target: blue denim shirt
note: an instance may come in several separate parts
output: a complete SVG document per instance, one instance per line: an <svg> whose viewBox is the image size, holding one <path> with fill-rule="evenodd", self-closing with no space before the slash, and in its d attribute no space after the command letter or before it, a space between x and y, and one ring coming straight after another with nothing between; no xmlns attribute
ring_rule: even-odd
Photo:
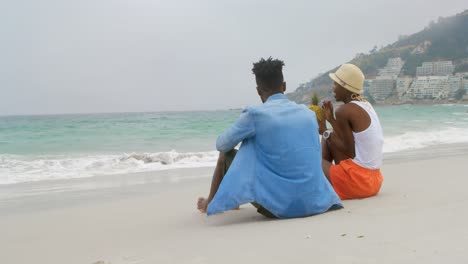
<svg viewBox="0 0 468 264"><path fill-rule="evenodd" d="M341 202L323 173L321 165L321 147L318 134L318 126L314 112L289 100L282 94L273 94L263 105L246 108L234 124L217 138L216 147L220 152L226 152L232 149L241 142L243 142L235 158L223 179L215 196L208 206L207 214L211 215L231 209L248 202L257 202L279 218L301 217L325 212L331 208L342 208Z"/></svg>

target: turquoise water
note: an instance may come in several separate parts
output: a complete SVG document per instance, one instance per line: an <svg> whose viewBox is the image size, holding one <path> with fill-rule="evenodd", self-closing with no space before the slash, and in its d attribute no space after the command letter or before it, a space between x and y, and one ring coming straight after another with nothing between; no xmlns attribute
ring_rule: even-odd
<svg viewBox="0 0 468 264"><path fill-rule="evenodd" d="M376 110L383 126L385 135L392 136L401 134L405 131L430 131L438 129L446 129L450 127L459 128L468 128L468 106L460 105L437 105L433 106L413 105L401 105L399 106L377 106Z"/></svg>
<svg viewBox="0 0 468 264"><path fill-rule="evenodd" d="M26 116L0 117L0 153L27 155L74 154L105 154L129 152L158 152L174 150L183 151L202 151L213 150L215 137L230 125L238 116L241 111L223 111L213 112L172 112L150 113L126 113L104 114L70 115Z"/></svg>
<svg viewBox="0 0 468 264"><path fill-rule="evenodd" d="M240 114L240 109L230 111L184 112L131 113L34 116L18 116L0 117L0 184L42 180L97 176L97 175L196 167L213 166L216 159L215 142L217 135L232 124ZM463 105L444 105L428 106L403 105L399 106L376 106L384 131L385 142L384 152L393 152L447 143L468 142L468 107Z"/></svg>

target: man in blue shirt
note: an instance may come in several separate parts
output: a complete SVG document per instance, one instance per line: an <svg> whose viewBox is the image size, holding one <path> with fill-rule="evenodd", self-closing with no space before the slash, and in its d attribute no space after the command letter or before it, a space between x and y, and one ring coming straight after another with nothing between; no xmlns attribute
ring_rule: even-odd
<svg viewBox="0 0 468 264"><path fill-rule="evenodd" d="M303 105L299 105L289 100L284 94L286 87L283 77L282 70L284 62L270 57L266 60L262 58L259 62L255 63L252 70L256 77L257 91L263 104L259 106L246 108L235 123L217 138L216 147L220 153L214 173L208 198L199 197L197 206L199 210L210 215L237 208L242 204L251 202L256 208L258 212L268 217L281 218L303 217L324 212L333 208L342 208L341 202L323 173L321 166L321 147L318 134L318 126L315 114ZM242 142L238 152L233 148Z"/></svg>

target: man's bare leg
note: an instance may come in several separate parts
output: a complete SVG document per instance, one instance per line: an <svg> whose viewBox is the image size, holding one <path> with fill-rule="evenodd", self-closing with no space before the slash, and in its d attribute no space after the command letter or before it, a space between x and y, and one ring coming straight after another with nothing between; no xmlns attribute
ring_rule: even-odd
<svg viewBox="0 0 468 264"><path fill-rule="evenodd" d="M322 143L322 168L325 175L328 180L330 181L330 175L329 173L331 165L333 165L333 160L335 164L339 164L342 160L345 160L351 158L342 152L341 152L335 148L331 148L331 144L326 140L322 138L321 145Z"/></svg>
<svg viewBox="0 0 468 264"><path fill-rule="evenodd" d="M224 152L220 152L215 169L213 175L211 184L210 191L208 198L200 197L198 199L197 205L197 209L201 211L202 213L206 213L207 207L208 205L214 197L224 176L225 156Z"/></svg>
<svg viewBox="0 0 468 264"><path fill-rule="evenodd" d="M325 139L322 138L321 142L322 158L322 159L330 162L330 164L333 160L333 158L330 152L329 147Z"/></svg>
<svg viewBox="0 0 468 264"><path fill-rule="evenodd" d="M329 172L330 167L332 164L333 158L330 153L328 145L325 139L322 138L321 142L322 152L322 168L325 175L328 181L330 181Z"/></svg>

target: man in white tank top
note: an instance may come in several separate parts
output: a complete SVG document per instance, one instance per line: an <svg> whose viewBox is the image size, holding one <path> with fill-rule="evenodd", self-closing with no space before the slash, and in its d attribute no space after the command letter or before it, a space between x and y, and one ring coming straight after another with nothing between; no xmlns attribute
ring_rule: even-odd
<svg viewBox="0 0 468 264"><path fill-rule="evenodd" d="M383 134L379 119L371 104L362 99L364 76L361 70L353 64L344 64L334 73L330 73L330 77L334 82L333 90L336 101L345 103L333 113L333 106L330 101L325 101L322 106L324 110L325 119L331 124L332 128L323 132L326 128L325 120L320 124L322 136L322 165L324 173L341 199L353 199L374 196L379 192L383 179L380 169L382 162Z"/></svg>

